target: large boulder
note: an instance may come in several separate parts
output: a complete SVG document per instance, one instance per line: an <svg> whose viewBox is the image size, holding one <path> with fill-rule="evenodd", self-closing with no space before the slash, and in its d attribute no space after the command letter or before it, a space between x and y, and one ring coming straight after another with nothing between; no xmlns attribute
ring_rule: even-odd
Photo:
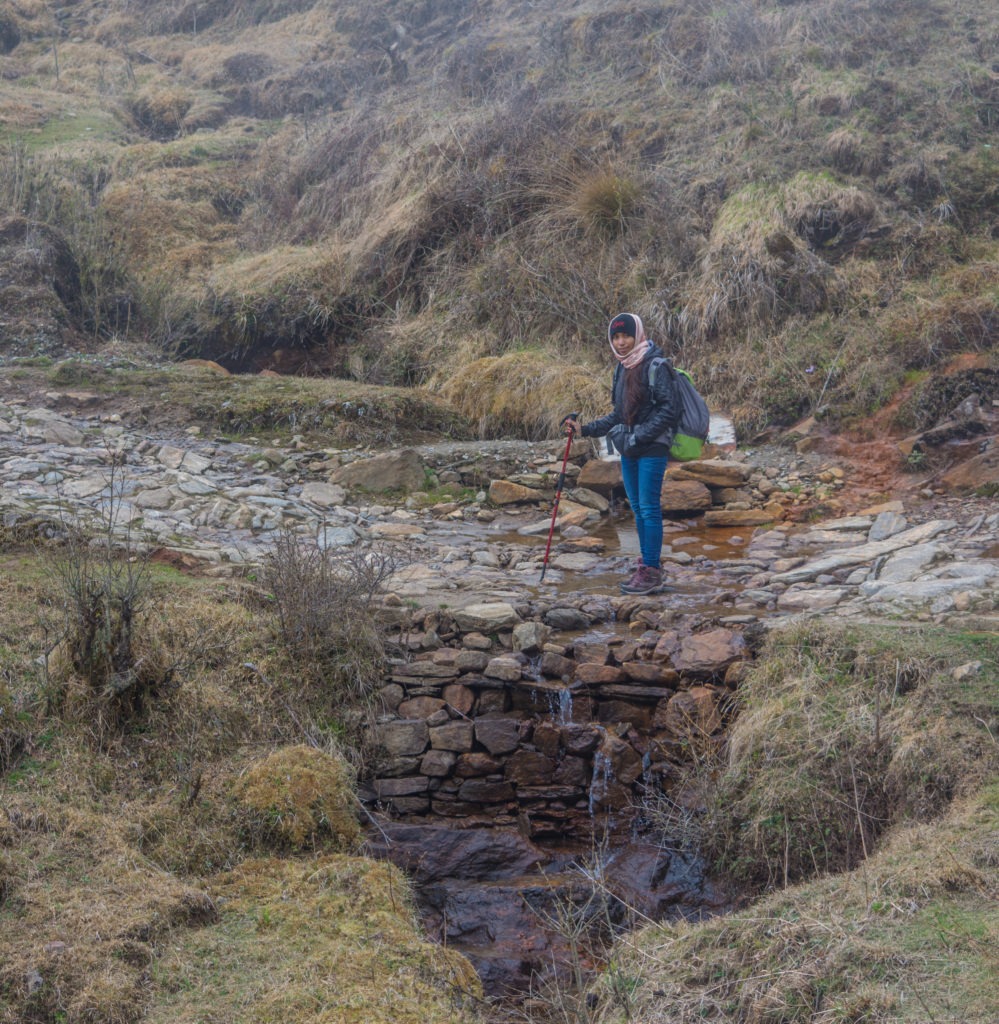
<svg viewBox="0 0 999 1024"><path fill-rule="evenodd" d="M426 484L426 469L418 454L409 448L395 452L384 453L368 459L357 460L335 470L330 477L330 483L347 489L375 493L394 491L410 491L422 489Z"/></svg>
<svg viewBox="0 0 999 1024"><path fill-rule="evenodd" d="M999 442L994 442L985 451L954 467L942 475L941 481L949 489L959 492L967 492L982 488L994 488L999 486Z"/></svg>
<svg viewBox="0 0 999 1024"><path fill-rule="evenodd" d="M667 476L664 480L661 492L661 501L663 512L670 512L700 511L710 509L713 503L711 491L707 486L696 480L679 480Z"/></svg>
<svg viewBox="0 0 999 1024"><path fill-rule="evenodd" d="M419 883L455 879L490 879L515 877L545 862L547 855L517 833L498 829L476 829L460 830L434 825L401 824L385 822L368 839L368 850L373 856L388 859L405 870Z"/></svg>
<svg viewBox="0 0 999 1024"><path fill-rule="evenodd" d="M537 489L513 481L502 479L492 480L489 487L488 496L491 503L498 505L505 505L523 503L536 503L544 499L545 495Z"/></svg>
<svg viewBox="0 0 999 1024"><path fill-rule="evenodd" d="M747 482L752 472L751 467L739 462L714 459L680 464L674 463L668 468L669 476L677 480L696 480L708 487L717 488L738 488Z"/></svg>
<svg viewBox="0 0 999 1024"><path fill-rule="evenodd" d="M620 461L608 461L597 459L591 459L584 464L575 484L579 487L585 488L606 496L611 494L614 489L623 487Z"/></svg>

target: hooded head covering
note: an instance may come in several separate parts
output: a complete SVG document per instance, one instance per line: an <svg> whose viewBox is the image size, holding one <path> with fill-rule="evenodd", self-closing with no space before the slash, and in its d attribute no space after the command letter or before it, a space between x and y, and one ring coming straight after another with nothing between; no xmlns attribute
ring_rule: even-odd
<svg viewBox="0 0 999 1024"><path fill-rule="evenodd" d="M608 340L612 351L616 359L627 369L640 365L651 347L651 343L647 339L641 318L637 314L629 313L621 313L612 318L608 327ZM623 356L616 350L613 344L613 336L619 333L625 333L635 338L635 345L627 355Z"/></svg>

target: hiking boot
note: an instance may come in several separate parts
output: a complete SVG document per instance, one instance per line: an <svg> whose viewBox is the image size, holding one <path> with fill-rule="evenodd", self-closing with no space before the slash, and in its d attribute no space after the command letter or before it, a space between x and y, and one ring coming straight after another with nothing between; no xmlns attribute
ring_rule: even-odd
<svg viewBox="0 0 999 1024"><path fill-rule="evenodd" d="M645 568L640 559L638 564L628 579L620 584L620 590L623 594L636 592L630 588L640 585Z"/></svg>
<svg viewBox="0 0 999 1024"><path fill-rule="evenodd" d="M646 566L641 566L629 581L621 586L621 592L625 594L638 595L652 594L658 591L662 585L662 573L660 569Z"/></svg>

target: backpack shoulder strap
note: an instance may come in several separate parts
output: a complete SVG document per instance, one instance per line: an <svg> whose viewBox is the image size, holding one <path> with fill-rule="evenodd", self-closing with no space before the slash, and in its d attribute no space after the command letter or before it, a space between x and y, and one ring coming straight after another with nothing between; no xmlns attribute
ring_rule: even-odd
<svg viewBox="0 0 999 1024"><path fill-rule="evenodd" d="M665 367L666 372L674 379L676 373L669 357L657 356L650 362L648 374L648 381L649 393L652 401L656 402L655 393L655 383L657 375L661 367Z"/></svg>

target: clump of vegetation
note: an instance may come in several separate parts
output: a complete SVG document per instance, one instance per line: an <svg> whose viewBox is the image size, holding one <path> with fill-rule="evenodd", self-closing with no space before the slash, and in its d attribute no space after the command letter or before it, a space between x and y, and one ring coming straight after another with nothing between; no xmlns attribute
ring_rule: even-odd
<svg viewBox="0 0 999 1024"><path fill-rule="evenodd" d="M597 168L584 173L578 173L569 181L568 192L565 198L584 230L593 232L605 238L610 238L623 233L634 218L639 215L643 192L642 186L634 177L611 168Z"/></svg>
<svg viewBox="0 0 999 1024"><path fill-rule="evenodd" d="M156 997L145 1019L154 1023L249 1017L264 1024L278 1024L292 1019L303 1024L327 1024L356 1019L382 1024L450 1024L475 1020L475 1006L481 998L481 985L468 961L451 950L420 939L407 880L392 864L339 855L305 861L268 859L244 862L238 871L213 879L212 893L221 899L219 925L175 935L155 967Z"/></svg>
<svg viewBox="0 0 999 1024"><path fill-rule="evenodd" d="M700 764L684 784L682 801L666 808L672 844L706 853L721 884L772 890L743 909L705 922L652 923L615 943L607 969L590 989L590 1021L601 1024L638 1020L791 1022L933 1020L990 1021L999 1011L993 978L999 962L992 939L998 927L999 863L995 843L999 821L999 727L994 696L999 675L999 651L993 634L956 634L936 629L809 624L774 631L740 691L741 709L720 762Z"/></svg>
<svg viewBox="0 0 999 1024"><path fill-rule="evenodd" d="M726 332L773 328L793 312L810 316L826 310L836 303L842 287L831 264L858 243L875 222L878 206L873 196L859 188L839 182L829 175L801 172L779 187L751 184L726 201L718 211L698 278L692 287L680 321L688 324L695 340L704 341Z"/></svg>
<svg viewBox="0 0 999 1024"><path fill-rule="evenodd" d="M999 964L994 939L999 923L995 899L999 882L994 841L999 821L999 791L994 784L971 798L957 801L943 820L933 825L909 825L898 828L884 848L857 869L771 894L747 909L702 923L679 922L647 927L619 944L613 970L592 988L593 1024L654 1020L691 1024L708 1018L730 1024L751 1020L810 1024L818 1019L874 1022L954 1020L985 1024L999 1013L994 981Z"/></svg>
<svg viewBox="0 0 999 1024"><path fill-rule="evenodd" d="M118 453L111 451L104 505L94 523L66 522L62 544L52 560L52 570L60 592L64 617L63 639L60 648L68 663L68 670L84 682L99 705L96 715L102 727L113 727L142 713L147 697L165 677L156 652L143 647L141 620L150 595L148 563L131 542L126 520L128 513L122 501L121 469Z"/></svg>
<svg viewBox="0 0 999 1024"><path fill-rule="evenodd" d="M94 721L69 702L46 701L48 682L37 659L59 633L50 609L58 592L43 550L14 539L6 541L0 575L1 731L12 708L20 741L2 766L0 828L0 1018L4 1024L27 1021L192 1021L209 1015L274 1020L341 1021L346 1004L367 1020L468 1021L482 989L466 960L421 938L405 878L393 867L329 851L354 848L359 833L349 771L340 759L300 744L329 728L298 686L299 676L274 649L272 632L260 628L261 596L249 580L202 577L197 569L181 572L151 559L146 569L156 615L137 620L134 646L175 667L176 688L146 701L141 719L94 742ZM246 859L277 846L282 859Z"/></svg>
<svg viewBox="0 0 999 1024"><path fill-rule="evenodd" d="M6 771L22 748L25 736L23 722L18 720L13 699L4 680L0 676L0 773ZM0 657L6 653L0 645Z"/></svg>
<svg viewBox="0 0 999 1024"><path fill-rule="evenodd" d="M262 570L262 582L272 596L281 639L296 674L309 688L321 687L326 702L332 707L362 705L380 681L385 656L380 632L372 614L372 602L380 586L401 567L398 556L388 550L362 552L354 549L325 546L287 530L280 532Z"/></svg>
<svg viewBox="0 0 999 1024"><path fill-rule="evenodd" d="M903 646L898 632L811 626L772 634L767 655L752 671L741 692L742 710L730 733L726 761L713 785L705 830L705 852L724 875L736 884L758 886L785 885L822 874L855 868L876 850L881 836L896 824L934 819L955 799L975 793L999 767L999 749L995 742L995 690L999 652L989 635L954 636L933 631L908 632Z"/></svg>
<svg viewBox="0 0 999 1024"><path fill-rule="evenodd" d="M443 394L467 420L477 425L479 437L510 436L543 439L555 436L559 431L559 420L569 411L582 411L585 419L609 407L610 369L592 370L537 351L523 351L476 360L456 372L444 387Z"/></svg>
<svg viewBox="0 0 999 1024"><path fill-rule="evenodd" d="M357 849L361 839L361 833L354 810L355 802L352 777L345 760L304 744L276 751L251 767L236 783L233 794L244 818L251 842L275 846L280 849L314 849L321 844L347 851Z"/></svg>

